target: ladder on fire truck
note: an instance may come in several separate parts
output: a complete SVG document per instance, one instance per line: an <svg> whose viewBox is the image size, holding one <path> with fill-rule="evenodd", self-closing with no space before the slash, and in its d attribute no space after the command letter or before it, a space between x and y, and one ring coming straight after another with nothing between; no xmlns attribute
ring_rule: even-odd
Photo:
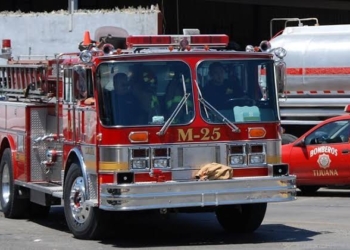
<svg viewBox="0 0 350 250"><path fill-rule="evenodd" d="M48 81L51 74L52 70L49 66L48 61L39 61L36 63L32 59L30 63L23 61L19 60L17 61L9 61L7 65L0 65L0 94L2 97L19 99L22 98L34 99L38 99L42 100L53 95L55 93L51 93L52 87Z"/></svg>
<svg viewBox="0 0 350 250"><path fill-rule="evenodd" d="M15 60L11 57L11 40L3 40L3 46L0 57L8 60L6 65L0 65L0 98L7 99L14 98L18 100L22 98L35 99L43 100L49 93L52 88L49 84L48 79L53 67L50 67L48 57L26 60L20 57Z"/></svg>

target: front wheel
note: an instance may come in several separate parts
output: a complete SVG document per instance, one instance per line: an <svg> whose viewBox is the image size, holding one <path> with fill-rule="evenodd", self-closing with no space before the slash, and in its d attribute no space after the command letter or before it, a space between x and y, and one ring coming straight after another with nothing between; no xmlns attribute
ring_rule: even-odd
<svg viewBox="0 0 350 250"><path fill-rule="evenodd" d="M254 232L258 228L259 228L265 216L267 205L267 203L257 203L255 204L232 205L220 206L216 211L217 219L221 226L227 231L235 233L250 233Z"/></svg>
<svg viewBox="0 0 350 250"><path fill-rule="evenodd" d="M94 208L88 205L86 201L87 197L86 196L85 182L80 166L76 163L72 163L67 175L64 185L64 208L65 216L68 226L70 230L76 238L83 239L96 239L100 236L101 230L102 221L100 216L102 212L98 208Z"/></svg>

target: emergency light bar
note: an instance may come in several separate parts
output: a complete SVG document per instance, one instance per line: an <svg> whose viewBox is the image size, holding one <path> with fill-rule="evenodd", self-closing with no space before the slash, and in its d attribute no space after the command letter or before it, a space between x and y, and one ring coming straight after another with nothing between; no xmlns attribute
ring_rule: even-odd
<svg viewBox="0 0 350 250"><path fill-rule="evenodd" d="M217 35L155 35L151 36L143 35L136 35L127 37L126 40L127 45L129 48L136 47L154 47L169 46L180 47L184 49L188 46L205 46L222 47L226 47L229 42L229 37L224 34L219 34Z"/></svg>
<svg viewBox="0 0 350 250"><path fill-rule="evenodd" d="M3 39L2 42L2 47L3 49L7 48L11 48L11 40L9 39Z"/></svg>
<svg viewBox="0 0 350 250"><path fill-rule="evenodd" d="M2 42L2 47L1 51L0 58L10 59L11 57L11 51L12 53L11 44L11 40L9 39L3 39Z"/></svg>

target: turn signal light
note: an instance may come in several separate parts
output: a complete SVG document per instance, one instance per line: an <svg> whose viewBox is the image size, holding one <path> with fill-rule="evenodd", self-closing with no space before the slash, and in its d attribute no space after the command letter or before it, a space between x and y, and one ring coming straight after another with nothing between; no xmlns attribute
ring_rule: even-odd
<svg viewBox="0 0 350 250"><path fill-rule="evenodd" d="M264 138L266 134L266 130L263 128L248 128L248 134L249 138Z"/></svg>
<svg viewBox="0 0 350 250"><path fill-rule="evenodd" d="M148 137L148 132L146 131L140 131L138 132L131 132L129 135L129 139L131 143L141 143L148 142L149 138Z"/></svg>

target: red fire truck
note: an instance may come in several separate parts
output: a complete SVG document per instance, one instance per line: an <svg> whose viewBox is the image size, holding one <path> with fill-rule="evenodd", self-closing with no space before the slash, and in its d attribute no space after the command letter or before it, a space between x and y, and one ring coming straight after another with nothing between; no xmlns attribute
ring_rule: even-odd
<svg viewBox="0 0 350 250"><path fill-rule="evenodd" d="M16 218L47 215L52 205L63 205L68 227L77 239L94 239L101 235L108 214L120 216L126 211L149 210L162 212L213 211L224 229L232 232L247 233L255 231L264 219L267 203L291 201L296 197L295 176L289 176L288 165L281 162L281 129L278 107L278 92L282 92L284 76L283 49L276 49L267 53L227 51L228 35L156 35L152 36L136 35L116 36L110 32L91 39L87 31L77 53L56 54L54 58L26 57L13 57L10 39L4 39L1 57L7 60L6 65L0 65L0 159L0 200L3 213L8 218Z"/></svg>

